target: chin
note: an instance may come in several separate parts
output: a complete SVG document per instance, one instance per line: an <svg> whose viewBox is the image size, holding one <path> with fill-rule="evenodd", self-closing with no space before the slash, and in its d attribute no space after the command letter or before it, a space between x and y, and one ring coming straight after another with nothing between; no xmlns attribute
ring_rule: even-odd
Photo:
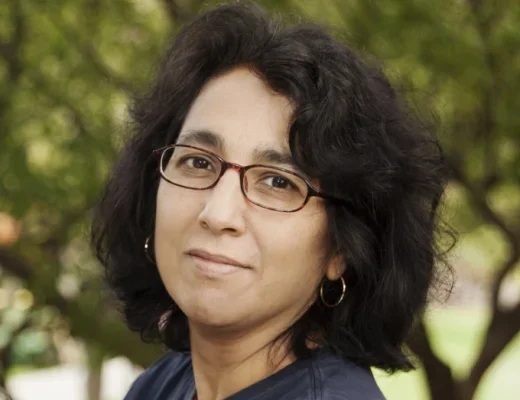
<svg viewBox="0 0 520 400"><path fill-rule="evenodd" d="M234 316L227 315L223 315L219 313L210 314L204 313L194 313L187 316L189 323L195 325L208 329L212 329L218 331L227 331L237 329L238 325L240 324L241 318Z"/></svg>
<svg viewBox="0 0 520 400"><path fill-rule="evenodd" d="M236 304L234 305L228 303L224 304L213 301L206 302L199 299L195 304L191 304L183 310L189 321L196 324L216 328L222 328L235 326L245 319L245 315L236 309Z"/></svg>

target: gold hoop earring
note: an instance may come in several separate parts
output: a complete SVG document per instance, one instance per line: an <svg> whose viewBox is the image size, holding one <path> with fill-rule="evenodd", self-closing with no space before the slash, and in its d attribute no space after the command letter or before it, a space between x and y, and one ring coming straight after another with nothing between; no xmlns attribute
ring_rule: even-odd
<svg viewBox="0 0 520 400"><path fill-rule="evenodd" d="M322 303L326 306L330 308L333 308L337 306L343 301L346 291L346 285L345 281L343 277L340 277L341 282L342 286L342 292L339 298L336 302L332 303L329 303L325 300L324 295L324 282L323 281L320 287L320 296Z"/></svg>
<svg viewBox="0 0 520 400"><path fill-rule="evenodd" d="M150 246L151 236L148 236L145 241L144 246L145 254L149 261L153 263L156 263L150 255Z"/></svg>

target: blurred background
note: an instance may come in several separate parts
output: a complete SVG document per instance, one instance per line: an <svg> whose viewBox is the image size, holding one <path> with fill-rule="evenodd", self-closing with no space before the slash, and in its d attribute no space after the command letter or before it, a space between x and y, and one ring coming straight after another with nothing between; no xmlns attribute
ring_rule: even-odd
<svg viewBox="0 0 520 400"><path fill-rule="evenodd" d="M99 264L94 259L86 241L90 213L125 138L125 108L129 97L143 89L167 43L181 25L202 10L216 3L208 0L0 0L0 383L15 400L47 399L88 400L120 400L137 374L157 358L161 348L143 344L121 324L116 307L105 289ZM420 368L415 373L388 375L381 371L373 371L388 400L511 400L520 398L520 174L520 3L516 0L271 0L258 3L293 20L303 18L327 24L353 47L370 59L380 60L389 77L424 116L434 116L453 172L443 213L460 234L460 240L451 257L457 280L452 297L445 303L433 302L417 330L417 339L410 343Z"/></svg>

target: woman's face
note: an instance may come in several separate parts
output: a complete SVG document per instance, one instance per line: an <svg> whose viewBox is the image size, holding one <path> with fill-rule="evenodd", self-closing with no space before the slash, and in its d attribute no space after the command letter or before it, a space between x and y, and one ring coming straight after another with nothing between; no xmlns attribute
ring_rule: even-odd
<svg viewBox="0 0 520 400"><path fill-rule="evenodd" d="M341 272L335 260L325 265L327 220L323 200L313 197L301 211L284 213L261 208L249 202L241 191L239 174L236 170L228 169L214 188L200 191L177 187L162 179L158 188L155 234L155 257L162 279L170 295L192 324L230 329L241 332L269 325L280 331L285 330L303 314L316 298L317 289L324 274L330 279L337 279ZM261 80L248 70L240 68L211 80L203 89L192 106L179 135L178 143L194 145L216 153L229 162L245 165L262 162L257 157L258 152L269 149L284 154L290 154L288 143L288 131L292 108L289 99L272 92ZM294 165L269 163L274 166L294 169ZM243 266L229 265L230 259ZM204 130L205 135L193 135Z"/></svg>

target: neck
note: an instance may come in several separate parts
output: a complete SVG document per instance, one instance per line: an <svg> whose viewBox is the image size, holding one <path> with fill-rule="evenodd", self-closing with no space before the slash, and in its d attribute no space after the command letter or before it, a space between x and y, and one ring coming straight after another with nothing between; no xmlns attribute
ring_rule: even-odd
<svg viewBox="0 0 520 400"><path fill-rule="evenodd" d="M245 334L234 333L225 335L220 332L190 323L190 338L192 353L192 360L198 400L221 400L269 376L293 362L294 358L290 352L287 340L274 342L280 332L267 332L263 330Z"/></svg>

